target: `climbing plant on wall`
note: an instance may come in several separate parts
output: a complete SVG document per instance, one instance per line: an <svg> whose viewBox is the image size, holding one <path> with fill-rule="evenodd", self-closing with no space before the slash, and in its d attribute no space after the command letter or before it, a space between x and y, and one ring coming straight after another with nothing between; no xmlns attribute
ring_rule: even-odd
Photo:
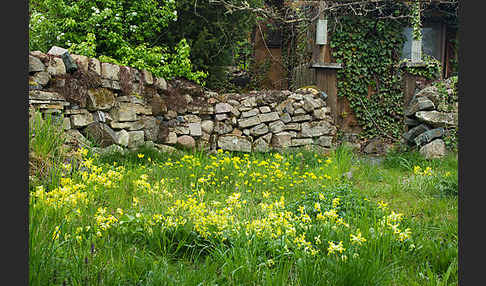
<svg viewBox="0 0 486 286"><path fill-rule="evenodd" d="M336 62L343 64L344 68L338 71L337 78L337 84L338 96L346 97L350 101L350 106L355 114L359 124L364 128L363 137L371 137L377 135L384 135L395 138L399 137L402 131L401 120L403 115L402 104L401 78L398 65L400 60L401 50L405 39L402 33L403 24L397 21L385 21L374 18L358 17L346 17L341 19L333 34L330 43L332 55Z"/></svg>

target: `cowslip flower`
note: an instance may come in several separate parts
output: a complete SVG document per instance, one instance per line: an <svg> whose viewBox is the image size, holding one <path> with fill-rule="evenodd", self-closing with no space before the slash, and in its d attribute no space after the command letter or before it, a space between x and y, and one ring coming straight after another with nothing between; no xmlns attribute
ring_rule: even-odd
<svg viewBox="0 0 486 286"><path fill-rule="evenodd" d="M343 242L341 241L337 244L331 241L328 241L329 245L328 250L328 255L330 255L336 252L342 253L346 249L343 246Z"/></svg>
<svg viewBox="0 0 486 286"><path fill-rule="evenodd" d="M364 242L366 242L366 240L362 235L359 229L358 230L356 235L352 234L350 234L350 239L351 237L352 244L356 244L360 245Z"/></svg>

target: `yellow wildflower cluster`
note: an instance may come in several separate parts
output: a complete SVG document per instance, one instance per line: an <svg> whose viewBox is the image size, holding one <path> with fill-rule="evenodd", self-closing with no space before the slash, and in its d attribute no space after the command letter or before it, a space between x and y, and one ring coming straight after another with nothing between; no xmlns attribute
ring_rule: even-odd
<svg viewBox="0 0 486 286"><path fill-rule="evenodd" d="M402 242L408 239L410 239L411 235L411 230L408 228L402 231L400 228L400 222L401 222L403 218L403 214L399 213L395 213L393 210L389 215L385 215L380 222L381 225L386 227L390 229L395 236L397 236L398 240Z"/></svg>
<svg viewBox="0 0 486 286"><path fill-rule="evenodd" d="M96 222L97 230L97 236L101 236L103 231L105 231L109 229L118 222L118 218L112 215L107 213L107 208L105 207L99 207L94 217Z"/></svg>
<svg viewBox="0 0 486 286"><path fill-rule="evenodd" d="M90 197L85 190L86 186L83 184L73 184L70 178L61 178L61 186L50 191L46 192L43 186L38 186L32 196L36 199L36 203L40 203L56 209L66 207L70 209L73 209L77 207L85 206L90 202Z"/></svg>
<svg viewBox="0 0 486 286"><path fill-rule="evenodd" d="M134 223L147 234L170 232L182 228L195 232L200 238L223 241L227 239L247 238L249 242L278 242L279 247L312 255L325 251L328 241L327 255L338 254L343 259L348 255L353 258L358 247L366 247L366 239L360 231L346 222L339 214L346 197L335 197L326 189L339 181L326 174L326 167L332 163L331 159L323 159L320 171L305 170L304 165L290 164L288 158L276 153L263 159L256 159L247 154L236 157L220 150L204 160L193 155L185 155L178 160L171 160L145 165L137 172L127 171L123 166L97 165L96 158L88 158L86 150L80 150L79 155L83 158L80 169L74 178L62 178L60 187L47 193L40 186L33 195L36 199L53 205L68 205L79 211L80 207L91 204L89 216L92 233L101 238L105 232L121 232L131 228ZM383 217L382 224L393 231L401 242L411 236L411 229L399 230L402 214L392 212ZM287 202L286 198L296 199L294 190L306 191L316 185L322 188L317 200L298 204L295 211L293 201ZM121 201L107 201L105 195L111 198L117 192L125 190L120 187L130 184L134 187L126 191L129 202L125 210L116 206ZM69 234L79 240L83 235L82 229L74 227L76 231ZM58 239L60 231L58 227L52 234L53 239ZM381 201L378 205L383 211L387 211L387 204ZM124 179L135 177L132 183L119 183ZM66 166L66 172L72 171L72 166ZM140 153L137 158L145 158Z"/></svg>
<svg viewBox="0 0 486 286"><path fill-rule="evenodd" d="M333 254L337 252L341 253L346 250L343 246L343 241L341 241L337 244L336 244L332 241L328 241L329 246L327 250L329 255Z"/></svg>
<svg viewBox="0 0 486 286"><path fill-rule="evenodd" d="M414 166L413 172L415 175L426 176L431 176L433 175L432 170L430 167L426 167L423 171L422 168L419 166Z"/></svg>
<svg viewBox="0 0 486 286"><path fill-rule="evenodd" d="M350 236L352 244L356 244L360 245L364 242L366 242L366 239L363 237L362 236L361 232L358 228L356 236L355 234L350 234Z"/></svg>

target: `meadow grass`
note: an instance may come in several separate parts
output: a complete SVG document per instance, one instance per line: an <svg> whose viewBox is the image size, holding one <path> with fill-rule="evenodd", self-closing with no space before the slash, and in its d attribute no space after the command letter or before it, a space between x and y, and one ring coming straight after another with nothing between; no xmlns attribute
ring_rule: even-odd
<svg viewBox="0 0 486 286"><path fill-rule="evenodd" d="M441 160L426 160L416 153L390 153L379 162L353 153L345 147L339 147L329 155L303 150L290 150L279 153L249 154L222 152L211 154L203 152L162 153L148 147L124 154L117 153L96 155L81 148L69 164L59 162L60 177L57 186L36 181L29 186L29 279L31 285L457 285L457 157L453 154Z"/></svg>

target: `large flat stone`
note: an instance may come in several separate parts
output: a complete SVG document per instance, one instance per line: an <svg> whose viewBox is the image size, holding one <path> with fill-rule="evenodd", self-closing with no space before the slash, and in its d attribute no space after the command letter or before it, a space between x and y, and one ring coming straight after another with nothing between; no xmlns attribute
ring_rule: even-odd
<svg viewBox="0 0 486 286"><path fill-rule="evenodd" d="M332 130L331 125L329 122L325 121L319 121L315 122L305 122L301 124L301 128L302 136L305 137L317 137L330 134Z"/></svg>
<svg viewBox="0 0 486 286"><path fill-rule="evenodd" d="M29 99L36 100L44 100L48 101L53 100L60 101L64 101L65 99L62 95L56 92L49 92L38 90L33 90L29 91Z"/></svg>
<svg viewBox="0 0 486 286"><path fill-rule="evenodd" d="M422 133L427 131L431 129L425 124L421 124L411 129L410 130L403 134L403 136L409 143L413 144L416 137Z"/></svg>
<svg viewBox="0 0 486 286"><path fill-rule="evenodd" d="M271 112L269 113L259 114L258 116L260 120L260 122L264 123L265 122L269 122L279 120L280 118L277 112Z"/></svg>
<svg viewBox="0 0 486 286"><path fill-rule="evenodd" d="M224 102L222 103L217 103L215 106L215 113L223 113L230 112L234 109L233 108L230 104Z"/></svg>
<svg viewBox="0 0 486 286"><path fill-rule="evenodd" d="M66 69L63 60L60 58L51 58L48 63L47 70L48 73L52 76L56 76L65 75L66 73Z"/></svg>
<svg viewBox="0 0 486 286"><path fill-rule="evenodd" d="M279 132L284 131L286 126L285 125L282 120L277 120L279 121L271 122L269 125L270 131L274 133L278 133Z"/></svg>
<svg viewBox="0 0 486 286"><path fill-rule="evenodd" d="M66 140L65 143L70 145L87 148L91 146L91 143L79 130L75 129L71 129L66 131L65 132L66 136Z"/></svg>
<svg viewBox="0 0 486 286"><path fill-rule="evenodd" d="M241 119L238 120L238 124L240 128L245 128L257 125L261 123L259 116L254 116L252 117Z"/></svg>
<svg viewBox="0 0 486 286"><path fill-rule="evenodd" d="M161 77L156 77L154 81L154 85L155 85L157 89L162 90L167 90L167 87L168 89L167 83L165 79Z"/></svg>
<svg viewBox="0 0 486 286"><path fill-rule="evenodd" d="M75 114L70 116L71 118L71 126L74 128L78 128L86 126L94 122L94 119L91 113L82 113L80 114Z"/></svg>
<svg viewBox="0 0 486 286"><path fill-rule="evenodd" d="M232 151L247 152L251 152L252 150L252 146L251 142L244 137L243 136L231 135L223 135L219 137L217 142L218 146L224 150Z"/></svg>
<svg viewBox="0 0 486 286"><path fill-rule="evenodd" d="M315 142L317 145L328 148L331 148L332 146L333 137L331 136L320 136Z"/></svg>
<svg viewBox="0 0 486 286"><path fill-rule="evenodd" d="M201 123L197 122L193 123L188 123L188 127L190 132L188 133L192 136L196 136L197 137L202 136L202 130Z"/></svg>
<svg viewBox="0 0 486 286"><path fill-rule="evenodd" d="M138 119L136 111L133 105L135 104L127 103L119 103L116 105L110 110L110 114L112 117L114 121L122 122L127 121L135 121Z"/></svg>
<svg viewBox="0 0 486 286"><path fill-rule="evenodd" d="M99 110L108 110L112 108L114 106L115 102L115 94L111 91L105 88L100 88L96 89L89 89L88 91L87 106L88 110L92 111Z"/></svg>
<svg viewBox="0 0 486 286"><path fill-rule="evenodd" d="M135 148L140 146L144 144L144 131L140 130L138 131L129 131L129 137L128 148Z"/></svg>
<svg viewBox="0 0 486 286"><path fill-rule="evenodd" d="M82 71L87 72L89 68L89 63L90 59L86 56L81 55L77 55L73 54L71 56L78 66Z"/></svg>
<svg viewBox="0 0 486 286"><path fill-rule="evenodd" d="M47 53L49 55L61 56L65 53L69 51L68 50L64 48L56 46L52 46Z"/></svg>
<svg viewBox="0 0 486 286"><path fill-rule="evenodd" d="M418 111L421 111L432 110L436 107L432 101L425 97L415 97L410 103L409 105L404 112L405 116L410 116L414 114Z"/></svg>
<svg viewBox="0 0 486 286"><path fill-rule="evenodd" d="M308 114L303 114L305 115L301 115L293 116L292 118L292 122L301 122L308 121L312 120L312 116Z"/></svg>
<svg viewBox="0 0 486 286"><path fill-rule="evenodd" d="M414 141L417 146L421 146L428 143L437 138L439 138L443 136L445 131L444 132L444 128L440 127L442 128L436 128L422 133L415 138Z"/></svg>
<svg viewBox="0 0 486 286"><path fill-rule="evenodd" d="M253 109L246 111L241 112L241 117L243 118L252 117L258 115L260 113L258 108L253 108Z"/></svg>
<svg viewBox="0 0 486 286"><path fill-rule="evenodd" d="M42 72L37 72L32 76L32 80L38 84L44 86L48 84L51 78L50 74L49 73L45 71L40 71Z"/></svg>
<svg viewBox="0 0 486 286"><path fill-rule="evenodd" d="M220 134L225 134L229 133L233 130L233 126L231 124L227 124L223 122L219 121L216 121L214 125L214 132Z"/></svg>
<svg viewBox="0 0 486 286"><path fill-rule="evenodd" d="M444 141L440 139L436 139L431 142L425 145L420 148L419 153L423 155L426 159L433 159L440 158L446 155L447 150Z"/></svg>
<svg viewBox="0 0 486 286"><path fill-rule="evenodd" d="M211 120L205 120L201 122L201 127L203 131L209 134L211 134L213 132L214 128L214 122Z"/></svg>
<svg viewBox="0 0 486 286"><path fill-rule="evenodd" d="M291 147L295 147L308 145L312 145L313 143L313 139L311 138L292 138L291 141Z"/></svg>
<svg viewBox="0 0 486 286"><path fill-rule="evenodd" d="M45 66L39 58L29 55L29 73L34 72L40 72L45 71L46 67Z"/></svg>
<svg viewBox="0 0 486 286"><path fill-rule="evenodd" d="M271 150L270 146L267 141L260 137L253 143L253 151L256 152L268 152Z"/></svg>
<svg viewBox="0 0 486 286"><path fill-rule="evenodd" d="M110 63L101 63L101 77L107 79L112 80L119 81L120 77L119 78L120 71L120 67L117 65Z"/></svg>
<svg viewBox="0 0 486 286"><path fill-rule="evenodd" d="M145 139L153 142L157 141L159 129L159 122L155 117L149 116L143 116L141 120L139 120L143 122L143 127L145 134Z"/></svg>
<svg viewBox="0 0 486 286"><path fill-rule="evenodd" d="M452 127L457 126L458 119L457 117L457 113L449 113L434 111L419 111L415 113L416 118L420 121L428 124L432 126L433 127Z"/></svg>
<svg viewBox="0 0 486 286"><path fill-rule="evenodd" d="M292 135L288 132L282 132L274 134L273 133L271 140L271 146L275 148L283 148L290 147L291 143Z"/></svg>
<svg viewBox="0 0 486 286"><path fill-rule="evenodd" d="M267 125L263 123L260 124L255 126L250 129L250 134L254 136L260 136L265 134L269 132L269 129Z"/></svg>
<svg viewBox="0 0 486 286"><path fill-rule="evenodd" d="M99 60L94 58L90 58L89 60L88 69L94 72L99 76L101 76L101 64Z"/></svg>
<svg viewBox="0 0 486 286"><path fill-rule="evenodd" d="M313 98L313 96L307 95L305 95L303 99L304 105L303 104L303 109L308 112L310 112L321 107L322 107L322 103L318 100Z"/></svg>
<svg viewBox="0 0 486 286"><path fill-rule="evenodd" d="M124 130L119 130L121 131L115 132L116 136L116 144L120 145L124 147L127 147L129 142L129 135L128 131Z"/></svg>
<svg viewBox="0 0 486 286"><path fill-rule="evenodd" d="M93 122L87 126L84 130L86 137L94 142L101 147L106 147L117 143L117 136L115 132L107 125L103 123L97 122Z"/></svg>

